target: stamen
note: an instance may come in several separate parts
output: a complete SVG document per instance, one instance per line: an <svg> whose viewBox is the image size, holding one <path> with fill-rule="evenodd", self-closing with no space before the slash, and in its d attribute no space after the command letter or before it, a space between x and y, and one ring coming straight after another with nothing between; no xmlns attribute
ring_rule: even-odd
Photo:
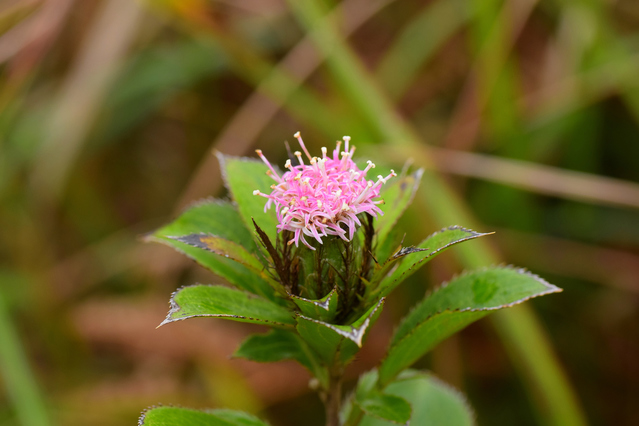
<svg viewBox="0 0 639 426"><path fill-rule="evenodd" d="M294 137L297 138L298 141L304 152L310 160L311 158L311 156L308 151L301 137L301 133L299 131L295 133Z"/></svg>
<svg viewBox="0 0 639 426"><path fill-rule="evenodd" d="M343 140L345 141L345 151L349 151L349 143L351 138L349 137L351 136L343 136Z"/></svg>
<svg viewBox="0 0 639 426"><path fill-rule="evenodd" d="M366 168L360 173L360 176L366 176L367 172L371 169L376 167L374 163L370 160L368 160L367 163L368 164Z"/></svg>
<svg viewBox="0 0 639 426"><path fill-rule="evenodd" d="M283 182L281 178L274 169L270 163L263 154L261 150L257 148L256 152L263 162L268 166L270 170L276 178L276 181L281 182Z"/></svg>
<svg viewBox="0 0 639 426"><path fill-rule="evenodd" d="M300 164L301 166L302 164L303 167L304 163L301 156L301 152L299 151L295 151L294 154L297 157Z"/></svg>
<svg viewBox="0 0 639 426"><path fill-rule="evenodd" d="M341 141L337 141L336 143L336 147L334 151L333 152L333 158L336 162L339 158L339 154L341 145Z"/></svg>

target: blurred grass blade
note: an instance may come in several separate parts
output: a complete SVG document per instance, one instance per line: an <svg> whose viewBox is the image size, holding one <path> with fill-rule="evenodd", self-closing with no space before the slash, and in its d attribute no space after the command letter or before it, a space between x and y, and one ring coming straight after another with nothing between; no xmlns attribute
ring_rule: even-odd
<svg viewBox="0 0 639 426"><path fill-rule="evenodd" d="M387 51L377 67L376 76L391 98L396 99L401 97L414 80L421 68L441 47L454 34L468 22L472 12L471 8L465 6L465 2L460 0L441 0L431 2L414 18L402 28L402 32L397 36L393 44Z"/></svg>
<svg viewBox="0 0 639 426"><path fill-rule="evenodd" d="M44 402L35 379L28 364L28 358L22 349L19 337L13 325L4 296L0 290L0 369L7 394L12 400L18 417L22 426L46 426L50 424Z"/></svg>
<svg viewBox="0 0 639 426"><path fill-rule="evenodd" d="M530 391L541 397L537 402L537 410L548 418L549 423L556 425L585 425L585 419L576 397L551 349L542 329L536 322L533 312L528 309L514 308L495 316L497 327L505 344L512 348L511 358L518 363L519 371ZM332 22L323 21L324 13L315 1L289 1L289 5L312 36L319 49L327 55L329 65L345 93L364 115L371 127L377 130L381 138L414 148L420 145L419 136L403 121L372 80L354 54L339 35ZM429 189L420 191L427 200L431 215L442 227L457 222L477 228L471 214L452 189L435 174L425 172L423 188ZM472 268L500 262L499 258L492 249L481 241L477 244L461 246L458 253L466 267ZM432 164L432 158L424 157L424 167Z"/></svg>
<svg viewBox="0 0 639 426"><path fill-rule="evenodd" d="M70 171L79 155L83 144L99 110L102 102L119 68L120 63L138 29L139 20L142 15L142 7L137 1L121 0L106 0L100 6L96 21L91 27L91 31L83 40L83 44L71 71L66 76L52 109L51 117L45 125L43 144L32 170L32 187L43 200L55 199L61 194ZM114 25L119 29L113 32Z"/></svg>
<svg viewBox="0 0 639 426"><path fill-rule="evenodd" d="M419 163L434 158L433 167L440 172L479 179L498 183L541 194L560 197L565 199L604 205L639 208L639 184L631 181L544 165L532 162L496 156L428 146L408 147L400 147L385 144L374 148L374 152L387 159L397 162L403 161L409 155Z"/></svg>

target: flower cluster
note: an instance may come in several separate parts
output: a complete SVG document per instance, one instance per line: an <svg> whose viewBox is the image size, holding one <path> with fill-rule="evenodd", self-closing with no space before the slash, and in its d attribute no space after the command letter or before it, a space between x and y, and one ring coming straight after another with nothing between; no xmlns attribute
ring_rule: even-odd
<svg viewBox="0 0 639 426"><path fill-rule="evenodd" d="M278 220L278 232L288 230L294 232L294 238L287 242L298 246L300 241L309 248L313 249L304 236L313 237L322 245L322 237L332 235L337 236L347 241L352 240L357 227L362 225L357 215L361 213L367 213L374 217L383 213L377 205L382 204L384 200L377 200L381 187L387 180L396 175L393 170L387 177L379 176L376 182L366 179L366 173L375 166L370 160L364 170L360 170L352 159L355 147L349 147L350 137L344 135L344 151L340 152L342 141L338 141L332 155L328 157L326 148L322 147L322 158L311 157L298 131L295 135L310 164L305 164L300 151L294 153L299 164L295 165L288 159L285 165L287 170L281 177L265 157L260 150L255 151L269 168L268 174L277 182L271 186L272 194L266 194L257 190L253 193L268 198L265 207L266 212L274 203Z"/></svg>

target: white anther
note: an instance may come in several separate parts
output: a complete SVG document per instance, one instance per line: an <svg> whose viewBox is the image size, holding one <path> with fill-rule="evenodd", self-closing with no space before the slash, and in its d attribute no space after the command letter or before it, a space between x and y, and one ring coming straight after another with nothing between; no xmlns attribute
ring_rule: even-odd
<svg viewBox="0 0 639 426"><path fill-rule="evenodd" d="M349 137L351 136L344 136L343 139L345 142L345 150L348 151L349 151L349 143L351 138Z"/></svg>

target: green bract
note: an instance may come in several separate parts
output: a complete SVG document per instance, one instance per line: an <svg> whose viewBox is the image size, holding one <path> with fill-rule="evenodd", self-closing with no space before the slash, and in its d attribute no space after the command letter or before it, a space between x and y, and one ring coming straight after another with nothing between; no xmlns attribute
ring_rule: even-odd
<svg viewBox="0 0 639 426"><path fill-rule="evenodd" d="M436 232L417 245L404 247L394 231L398 220L411 202L422 175L421 171L399 177L383 188L384 215L375 220L365 214L358 216L362 224L351 241L325 236L322 244L312 241L314 250L287 244L290 235L276 233L277 218L272 210L264 211L264 199L253 196L253 191L269 192L272 181L267 175L267 166L255 160L219 155L225 182L234 202L206 200L192 206L173 222L152 233L147 238L174 247L217 275L232 286L197 285L181 288L172 295L170 312L161 325L194 317L214 317L269 326L273 328L269 333L250 336L233 355L259 362L274 362L291 358L305 367L317 378L321 395L327 401L335 391L335 381L361 348L384 307L385 298L401 283L432 258L453 245L487 235L456 226ZM392 338L388 352L378 369L363 376L342 411L342 423L348 425L412 424L417 425L465 425L473 423L473 416L466 402L458 393L427 374L406 370L442 340L493 311L515 305L531 298L562 290L520 269L500 266L464 273L442 286L416 305L400 324ZM249 415L223 410L206 412L167 407L147 409L140 421L144 425L265 425L262 421Z"/></svg>

